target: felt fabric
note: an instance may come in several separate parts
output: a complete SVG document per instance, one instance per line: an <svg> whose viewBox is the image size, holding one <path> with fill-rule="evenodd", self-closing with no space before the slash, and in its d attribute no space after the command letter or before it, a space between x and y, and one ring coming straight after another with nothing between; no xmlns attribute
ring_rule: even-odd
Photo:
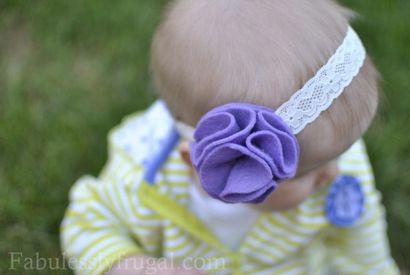
<svg viewBox="0 0 410 275"><path fill-rule="evenodd" d="M204 190L211 196L228 203L238 203L242 202L255 203L261 202L274 190L280 181L294 177L296 172L299 158L299 147L297 139L285 122L272 110L266 107L244 103L230 103L213 109L204 115L197 125L194 135L195 141L191 145L191 157L193 164L197 171Z"/></svg>

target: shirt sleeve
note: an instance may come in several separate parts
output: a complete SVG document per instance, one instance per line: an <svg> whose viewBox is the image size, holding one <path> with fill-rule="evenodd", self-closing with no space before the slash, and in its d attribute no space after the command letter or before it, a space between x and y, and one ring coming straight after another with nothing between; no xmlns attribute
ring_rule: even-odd
<svg viewBox="0 0 410 275"><path fill-rule="evenodd" d="M139 227L150 234L156 235L155 226L148 211L139 203L137 192L138 187L141 182L142 167L136 163L119 142L116 136L124 136L124 129L117 129L110 135L109 144L109 161L101 174L98 178L87 176L80 178L73 186L70 191L68 207L61 225L60 235L63 254L70 268L78 274L102 274L111 268L117 261L132 255L144 253L144 244L141 240L149 239L138 234ZM150 225L150 229L139 225L144 222ZM127 125L133 124L129 121Z"/></svg>
<svg viewBox="0 0 410 275"><path fill-rule="evenodd" d="M112 184L90 177L83 177L72 187L70 198L70 202L61 226L61 242L64 255L69 263L69 267L75 270L76 274L101 274L106 271L117 261L131 255L141 253L141 249L133 239L127 230L127 226L123 220L123 215L119 215L118 211L121 211L120 206L113 203L120 191Z"/></svg>
<svg viewBox="0 0 410 275"><path fill-rule="evenodd" d="M340 162L342 173L347 173L357 177L360 181L365 195L365 209L361 217L358 222L352 226L347 228L334 228L329 240L329 244L333 249L332 258L333 263L338 274L399 274L398 268L391 256L386 231L385 210L381 202L381 195L375 188L373 176L363 142L360 141L351 148L349 154L346 154Z"/></svg>

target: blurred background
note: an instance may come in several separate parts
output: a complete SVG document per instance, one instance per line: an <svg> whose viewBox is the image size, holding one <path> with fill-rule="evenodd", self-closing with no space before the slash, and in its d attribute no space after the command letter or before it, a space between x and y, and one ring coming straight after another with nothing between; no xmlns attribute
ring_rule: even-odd
<svg viewBox="0 0 410 275"><path fill-rule="evenodd" d="M125 115L144 108L155 99L150 79L148 62L150 39L167 0L123 0L119 1L97 0L78 1L48 0L29 1L15 0L0 0L0 274L72 274L58 259L62 259L59 244L59 226L68 202L68 191L75 180L84 174L97 175L107 158L106 139L108 131L119 122ZM393 254L405 275L410 269L410 172L410 0L345 0L341 2L361 15L353 23L382 74L382 103L378 118L365 137L376 177L376 183L382 192L388 218L388 231ZM24 262L15 265L16 270L11 270L11 253L22 253L23 257L36 258L50 258L60 265L60 270L33 270L29 264L23 269Z"/></svg>

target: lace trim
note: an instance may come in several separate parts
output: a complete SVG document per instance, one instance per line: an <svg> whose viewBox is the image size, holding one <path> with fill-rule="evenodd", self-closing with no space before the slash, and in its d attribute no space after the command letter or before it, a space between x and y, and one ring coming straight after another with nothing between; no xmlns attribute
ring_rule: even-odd
<svg viewBox="0 0 410 275"><path fill-rule="evenodd" d="M311 79L285 103L276 110L276 114L280 116L290 127L295 135L304 129L306 125L314 121L319 116L321 112L327 109L331 104L343 91L351 82L358 73L364 61L366 55L365 50L358 36L353 29L349 26L347 34L343 42L336 51L336 52L322 68L317 72L315 76Z"/></svg>
<svg viewBox="0 0 410 275"><path fill-rule="evenodd" d="M334 54L322 68L317 72L315 76L311 79L286 102L279 107L275 112L278 115L287 123L295 135L304 129L306 125L312 122L319 116L322 111L326 110L351 82L358 73L364 62L366 56L366 52L360 39L353 29L349 26L346 36L343 41ZM181 135L190 141L194 140L193 135L194 129L185 123L178 121L176 126Z"/></svg>

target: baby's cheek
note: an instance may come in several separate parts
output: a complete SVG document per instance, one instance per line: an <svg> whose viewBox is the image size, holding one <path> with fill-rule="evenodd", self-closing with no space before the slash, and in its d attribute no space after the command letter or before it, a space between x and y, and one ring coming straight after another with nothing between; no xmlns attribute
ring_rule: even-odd
<svg viewBox="0 0 410 275"><path fill-rule="evenodd" d="M308 198L311 193L313 193L315 186L313 181L309 182L301 181L300 183L299 181L294 183L293 182L289 184L288 188L287 197L289 201L289 208L293 208L296 207L306 199Z"/></svg>
<svg viewBox="0 0 410 275"><path fill-rule="evenodd" d="M315 186L313 180L308 180L300 180L288 181L280 183L275 191L263 202L254 206L254 208L264 211L282 211L297 207L301 203L314 191Z"/></svg>

